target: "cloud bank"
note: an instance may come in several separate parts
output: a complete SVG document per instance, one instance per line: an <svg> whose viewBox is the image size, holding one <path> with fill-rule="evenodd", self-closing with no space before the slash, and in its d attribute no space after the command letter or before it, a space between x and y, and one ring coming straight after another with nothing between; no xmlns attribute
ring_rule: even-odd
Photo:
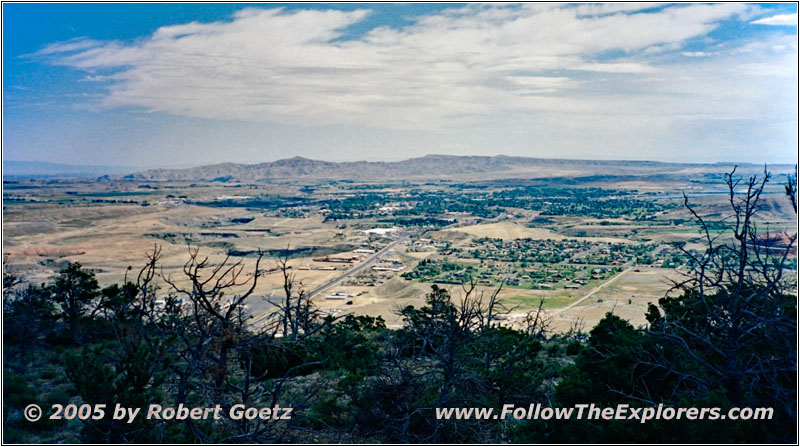
<svg viewBox="0 0 800 447"><path fill-rule="evenodd" d="M389 131L482 135L503 134L567 147L596 142L606 148L617 143L629 149L675 138L704 138L725 146L733 143L722 134L742 122L765 124L765 132L786 137L786 124L796 123L797 50L795 34L767 33L757 38L717 39L712 34L725 23L780 25L796 19L795 15L764 16L759 6L740 4L671 4L576 4L470 5L412 17L409 25L358 27L370 21L371 10L346 11L318 9L247 8L222 21L169 26L134 41L104 41L78 39L50 44L31 56L45 63L78 69L103 92L95 106L138 110L200 119L315 127L356 126Z"/></svg>

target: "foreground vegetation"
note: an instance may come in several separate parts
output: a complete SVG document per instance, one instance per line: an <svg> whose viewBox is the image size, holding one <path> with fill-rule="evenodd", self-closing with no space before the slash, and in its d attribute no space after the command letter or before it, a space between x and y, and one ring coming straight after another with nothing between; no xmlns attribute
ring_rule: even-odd
<svg viewBox="0 0 800 447"><path fill-rule="evenodd" d="M399 309L404 327L392 330L379 318L347 315L338 319L324 314L306 296L282 260L285 296L258 328L250 327L245 302L253 300L258 274L248 276L242 262L210 263L193 249L179 279L161 274L157 247L140 270L131 271L123 284L100 287L93 273L76 263L67 264L51 284L31 285L4 271L4 442L232 442L435 442L793 442L796 435L797 297L786 288L782 270L797 237L780 253L766 245L754 222L767 175L739 184L733 173L728 178L733 216L726 239L715 236L686 200L687 209L707 238L704 253L684 252L694 269L669 295L650 305L646 326L637 328L610 313L587 334L577 329L561 334L551 333L546 313L534 309L519 328L502 327L502 316L509 311L496 296L477 293L474 284L467 284L459 297L433 285L424 306ZM437 420L435 407L491 407L498 411L508 404L525 407L533 402L553 407L590 403L607 408L623 402L635 407L773 407L772 421L699 420L640 421ZM55 403L121 404L130 407L189 405L193 407L278 406L294 408L292 420L149 421L140 418L131 424L109 418L87 421L25 421L20 411L31 402L46 408ZM258 272L263 257L259 253L253 272Z"/></svg>

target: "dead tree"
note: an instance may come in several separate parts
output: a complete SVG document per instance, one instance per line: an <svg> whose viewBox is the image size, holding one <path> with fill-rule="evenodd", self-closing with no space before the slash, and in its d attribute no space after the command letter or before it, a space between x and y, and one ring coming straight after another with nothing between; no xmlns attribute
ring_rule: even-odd
<svg viewBox="0 0 800 447"><path fill-rule="evenodd" d="M795 167L795 173L788 175L787 183L785 186L785 190L786 194L789 198L795 213L797 213L797 164Z"/></svg>
<svg viewBox="0 0 800 447"><path fill-rule="evenodd" d="M796 298L782 281L787 258L795 249L796 235L784 235L788 243L777 251L769 238L764 238L756 218L761 208L761 199L770 176L766 169L761 177L753 176L746 180L736 177L735 169L725 177L728 193L727 201L732 212L728 233L713 235L706 221L684 195L684 204L697 222L703 235L706 250L699 254L683 249L694 267L683 281L676 282L668 295L660 301L660 309L652 306L648 314L650 325L646 332L669 348L643 353L647 357L639 366L649 371L660 371L674 378L675 389L695 389L701 392L709 392L722 384L733 404L746 405L754 398L768 401L782 407L786 414L793 415L796 396L787 386L787 377L796 373L797 364L796 353Z"/></svg>
<svg viewBox="0 0 800 447"><path fill-rule="evenodd" d="M552 323L552 320L543 309L544 303L544 298L541 298L535 310L528 311L522 321L522 330L530 336L539 339L546 339L550 334L550 327ZM568 336L578 335L577 332L571 329L568 333Z"/></svg>
<svg viewBox="0 0 800 447"><path fill-rule="evenodd" d="M310 297L302 287L302 283L297 280L288 263L288 257L277 260L277 267L282 275L284 296L280 301L269 299L267 300L275 309L268 319L264 326L265 330L295 342L312 335L322 329L325 323L322 317L322 313L314 304Z"/></svg>
<svg viewBox="0 0 800 447"><path fill-rule="evenodd" d="M509 335L499 322L502 317L515 309L507 309L500 298L503 283L488 296L478 289L475 281L462 285L462 292L458 298L451 297L448 291L434 285L426 300L426 305L419 309L409 306L399 312L406 324L404 331L410 335L402 349L411 352L412 358L411 362L424 367L430 377L418 376L416 380L433 380L437 391L432 407L440 408L472 402L476 406L487 405L486 396L503 394L502 385L495 383L493 378L520 365L522 360L529 360L529 353L525 352L530 345L523 343L509 353L498 347L498 341ZM454 429L456 422L433 419L430 435L424 438L425 442L439 443L442 439L445 431ZM481 426L464 422L459 425L458 431L471 431L477 438ZM409 418L417 409L405 414ZM523 339L528 335L516 333ZM402 432L407 437L406 426Z"/></svg>
<svg viewBox="0 0 800 447"><path fill-rule="evenodd" d="M242 260L231 262L230 257L226 256L223 261L215 265L209 262L208 257L199 258L199 248L189 247L189 258L183 267L184 278L190 282L190 287L185 287L163 275L165 281L183 300L183 304L187 306L197 329L200 342L197 348L202 349L212 362L210 371L215 387L220 388L224 385L228 375L229 354L244 329L245 315L241 310L246 299L252 295L255 290L259 274L259 264L264 254L259 250L255 263L253 275L244 280L240 279L245 268ZM242 287L247 287L244 292L236 294L235 290Z"/></svg>

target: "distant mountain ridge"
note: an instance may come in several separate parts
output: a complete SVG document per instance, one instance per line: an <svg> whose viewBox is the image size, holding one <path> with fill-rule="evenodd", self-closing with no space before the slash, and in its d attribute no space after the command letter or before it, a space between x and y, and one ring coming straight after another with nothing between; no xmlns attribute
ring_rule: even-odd
<svg viewBox="0 0 800 447"><path fill-rule="evenodd" d="M153 169L126 175L125 179L144 181L256 181L303 179L340 179L363 180L411 178L451 178L465 175L488 174L499 177L530 175L543 177L585 175L601 173L620 175L637 175L659 173L672 173L690 170L709 170L720 171L732 168L733 163L700 164L647 161L581 160L535 158L503 155L491 156L426 155L422 157L392 162L357 161L353 162L330 162L297 157L256 164L225 163L180 169Z"/></svg>
<svg viewBox="0 0 800 447"><path fill-rule="evenodd" d="M46 178L63 177L95 177L101 175L127 174L143 169L140 167L116 166L90 165L79 165L59 163L32 161L21 161L3 160L3 178L26 177L42 177Z"/></svg>

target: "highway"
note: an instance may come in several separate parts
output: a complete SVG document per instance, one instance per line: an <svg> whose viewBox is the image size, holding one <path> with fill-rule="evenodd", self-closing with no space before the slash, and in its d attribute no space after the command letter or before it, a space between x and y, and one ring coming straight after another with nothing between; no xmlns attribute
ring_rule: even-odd
<svg viewBox="0 0 800 447"><path fill-rule="evenodd" d="M374 254L370 257L338 277L332 279L320 286L307 293L306 297L311 298L317 294L324 291L347 278L352 276L358 273L376 263L380 258L382 256L402 242L406 240L406 236L402 236Z"/></svg>
<svg viewBox="0 0 800 447"><path fill-rule="evenodd" d="M401 243L407 240L408 236L404 234L365 260L339 276L327 281L322 285L306 293L306 297L310 298L328 289L347 278L352 276L375 264L381 257ZM270 309L260 313L249 320L248 324L252 326L257 326L268 316L275 311L275 307L270 308Z"/></svg>

